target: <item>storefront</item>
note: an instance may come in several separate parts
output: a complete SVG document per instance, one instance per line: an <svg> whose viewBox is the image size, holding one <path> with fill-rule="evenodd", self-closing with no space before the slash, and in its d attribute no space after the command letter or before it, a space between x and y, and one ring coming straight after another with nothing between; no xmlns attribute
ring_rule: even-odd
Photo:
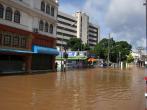
<svg viewBox="0 0 147 110"><path fill-rule="evenodd" d="M88 65L87 60L87 51L68 51L67 54L68 54L68 58L66 60L66 68L69 69L79 68L83 68L87 67L87 63ZM58 64L58 70L61 70L61 64L62 66L65 60L63 53L65 52L60 52L60 54L56 57L56 61Z"/></svg>
<svg viewBox="0 0 147 110"><path fill-rule="evenodd" d="M10 73L17 72L15 73L20 72L26 72L27 70L27 61L28 57L33 53L30 51L26 51L10 49L2 49L1 47L0 52L0 73Z"/></svg>
<svg viewBox="0 0 147 110"><path fill-rule="evenodd" d="M56 45L56 37L57 18L58 2L50 0L48 1L32 0L23 0L23 2L21 2L17 0L2 0L0 4L0 58L0 70L0 74L3 73L15 73L24 72L28 74L28 73L37 72L44 70L54 71L55 59L55 58L58 53L59 52L55 49ZM47 3L49 3L52 8L52 10L48 10L48 12L45 11L46 5L42 5ZM37 4L37 7L30 7L29 3L30 4L35 5Z"/></svg>
<svg viewBox="0 0 147 110"><path fill-rule="evenodd" d="M3 73L18 73L22 72L29 73L34 72L47 70L48 71L54 71L55 69L55 58L59 53L55 48L56 40L55 38L43 35L38 33L34 33L18 29L10 28L12 27L0 25L1 29L0 30L0 74Z"/></svg>
<svg viewBox="0 0 147 110"><path fill-rule="evenodd" d="M27 71L27 63L29 58L33 52L31 50L31 36L30 32L24 31L19 29L15 29L8 26L2 25L0 23L0 73L11 73L15 72L15 73L19 72L23 72Z"/></svg>
<svg viewBox="0 0 147 110"><path fill-rule="evenodd" d="M54 64L55 59L55 55L56 57L59 53L56 49L52 48L45 47L34 45L33 48L32 63L32 70L48 70L50 71L55 69L54 66L55 62Z"/></svg>
<svg viewBox="0 0 147 110"><path fill-rule="evenodd" d="M35 47L31 50L33 51L24 51L8 49L0 49L0 73L23 72L27 72L35 70L35 71L40 70L44 70L53 71L54 69L54 64L55 56L58 55L58 51L56 49L46 48L47 47L33 46Z"/></svg>

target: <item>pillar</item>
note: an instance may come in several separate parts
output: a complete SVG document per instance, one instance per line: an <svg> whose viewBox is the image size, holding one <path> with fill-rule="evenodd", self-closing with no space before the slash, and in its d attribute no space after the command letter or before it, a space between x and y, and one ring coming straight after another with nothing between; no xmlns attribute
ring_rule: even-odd
<svg viewBox="0 0 147 110"><path fill-rule="evenodd" d="M55 56L52 56L52 62L51 60L52 64L52 70L55 71L56 71L55 68Z"/></svg>
<svg viewBox="0 0 147 110"><path fill-rule="evenodd" d="M26 70L28 73L32 73L32 55L28 55L26 59Z"/></svg>

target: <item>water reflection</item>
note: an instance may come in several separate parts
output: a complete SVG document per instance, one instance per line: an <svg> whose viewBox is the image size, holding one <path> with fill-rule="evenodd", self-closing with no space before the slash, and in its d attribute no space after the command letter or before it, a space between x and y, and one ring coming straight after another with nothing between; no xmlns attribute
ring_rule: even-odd
<svg viewBox="0 0 147 110"><path fill-rule="evenodd" d="M44 74L34 75L20 76L0 77L0 108L3 110L15 110L19 108L22 110L99 110L97 109L104 110L144 110L144 83L143 79L144 75L144 70L136 68L128 70L105 69L101 69L79 70L71 71L64 73L56 73Z"/></svg>

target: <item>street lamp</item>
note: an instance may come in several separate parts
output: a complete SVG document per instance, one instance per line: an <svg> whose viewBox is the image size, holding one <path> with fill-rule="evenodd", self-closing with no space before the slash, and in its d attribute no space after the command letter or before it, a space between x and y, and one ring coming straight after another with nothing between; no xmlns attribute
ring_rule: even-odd
<svg viewBox="0 0 147 110"><path fill-rule="evenodd" d="M62 31L62 37L61 50L61 71L64 71L62 70L66 71L66 66L67 58L65 58L65 56L68 56L63 54L68 54L66 52L66 48L64 46L64 52L62 52L63 48L63 43L64 33ZM73 26L77 23L75 22L72 24L68 26ZM61 28L64 30L67 28L63 27ZM65 64L62 64L63 60L64 57L64 63Z"/></svg>
<svg viewBox="0 0 147 110"><path fill-rule="evenodd" d="M82 51L82 38L80 38L81 48L80 46L81 49L80 50Z"/></svg>
<svg viewBox="0 0 147 110"><path fill-rule="evenodd" d="M61 54L61 71L63 71L62 59L63 55L62 51L63 47L63 40L64 34L62 33L63 34L61 44L60 50Z"/></svg>

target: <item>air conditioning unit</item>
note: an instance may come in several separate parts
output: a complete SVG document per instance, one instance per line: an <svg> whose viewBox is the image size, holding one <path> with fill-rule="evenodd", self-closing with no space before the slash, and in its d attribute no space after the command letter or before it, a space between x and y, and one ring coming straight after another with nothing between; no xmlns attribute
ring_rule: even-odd
<svg viewBox="0 0 147 110"><path fill-rule="evenodd" d="M34 33L38 33L38 28L34 28L33 31Z"/></svg>

